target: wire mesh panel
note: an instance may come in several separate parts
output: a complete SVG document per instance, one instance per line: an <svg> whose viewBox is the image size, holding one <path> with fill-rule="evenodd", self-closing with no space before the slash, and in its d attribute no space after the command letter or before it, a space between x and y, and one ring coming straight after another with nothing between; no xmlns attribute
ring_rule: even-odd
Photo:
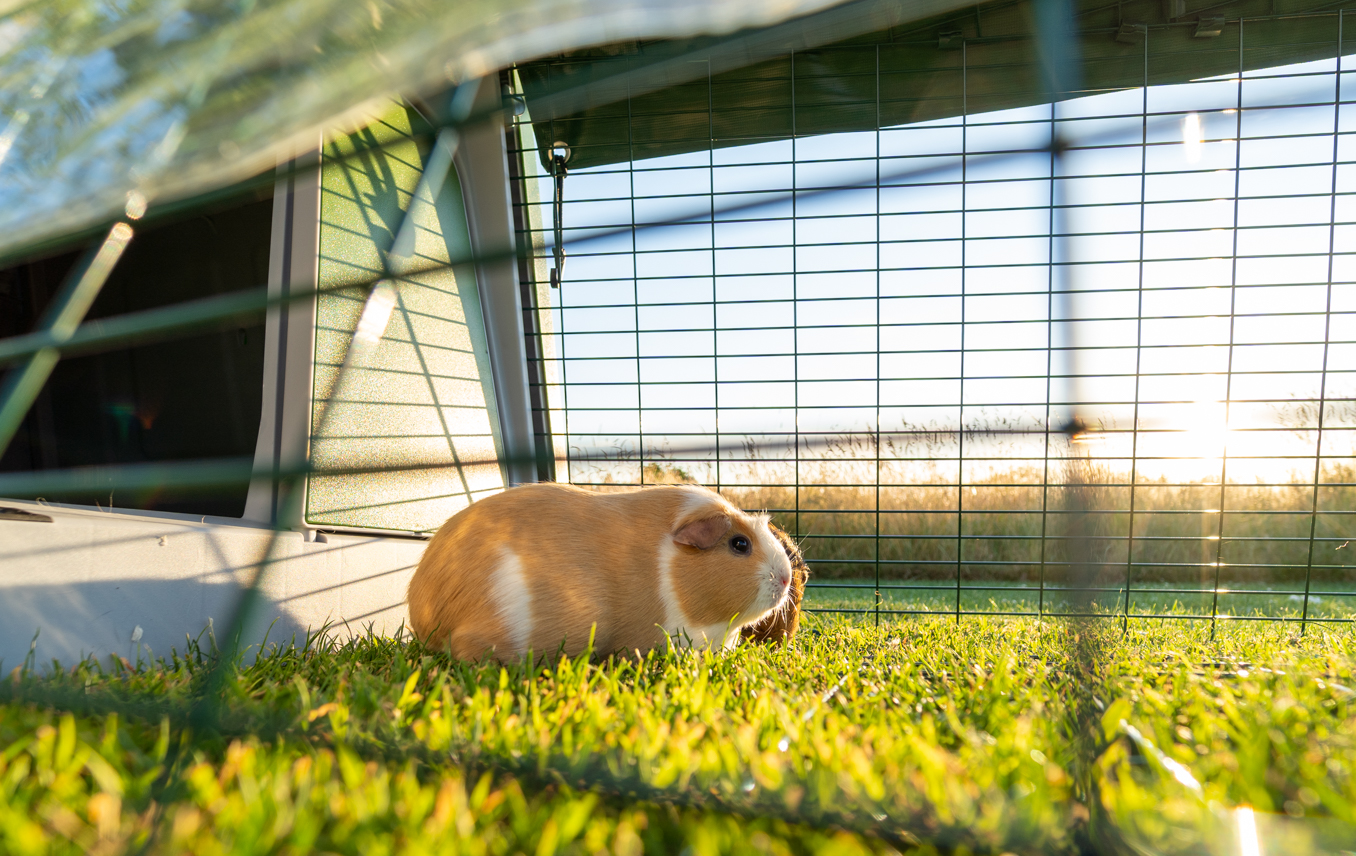
<svg viewBox="0 0 1356 856"><path fill-rule="evenodd" d="M800 538L815 575L809 606L836 611L1061 614L1084 608L1113 615L1347 620L1353 378L1344 355L1356 342L1347 300L1350 89L1335 57L1278 65L1277 58L1343 55L1343 16L1334 13L1298 19L1257 18L1216 31L1206 66L1224 73L1190 80L1180 69L1204 67L1178 32L1131 29L1132 50L1115 59L1116 87L1031 104L1032 61L957 42L857 43L786 56L745 71L710 73L665 94L642 94L581 116L520 119L524 240L539 250L538 281L561 234L567 261L559 290L540 287L541 409L549 413L560 478L595 487L689 481L711 484L747 507L766 508ZM569 137L559 223L551 208L557 166L533 155ZM524 81L577 76L588 55L522 71ZM1093 579L1071 587L1072 542L1090 545ZM761 113L729 102L759 91ZM1090 603L1077 607L1069 589L1089 589Z"/></svg>

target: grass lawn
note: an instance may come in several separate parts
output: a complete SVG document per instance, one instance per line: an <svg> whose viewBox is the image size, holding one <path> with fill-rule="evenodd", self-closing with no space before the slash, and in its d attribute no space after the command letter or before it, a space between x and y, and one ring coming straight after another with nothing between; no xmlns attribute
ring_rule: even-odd
<svg viewBox="0 0 1356 856"><path fill-rule="evenodd" d="M412 644L377 638L282 647L231 673L217 706L193 707L207 686L209 654L196 646L167 662L134 666L86 663L70 671L21 669L0 683L0 853L78 853L559 853L857 853L876 852L1067 853L1094 852L1237 853L1241 805L1252 806L1267 853L1350 850L1356 829L1356 638L1349 625L1310 626L1225 622L1211 641L1208 623L1153 621L1083 625L998 617L888 619L879 625L814 614L787 649L742 648L731 654L660 653L638 662L566 660L507 668L461 664Z"/></svg>
<svg viewBox="0 0 1356 856"><path fill-rule="evenodd" d="M958 589L954 582L881 580L879 590L872 579L822 580L812 576L804 600L807 609L846 613L875 613L877 590L882 612L911 613L954 613L958 603L961 612L1037 614L1053 615L1078 611L1077 601L1060 585L1045 586L1043 591L1034 583L978 582L964 579ZM1164 615L1208 621L1213 611L1227 620L1277 619L1297 625L1304 614L1303 585L1297 591L1288 584L1269 586L1253 582L1245 588L1222 588L1216 598L1213 589L1199 588L1195 591L1160 583L1138 583L1130 590L1129 616ZM1356 587L1349 583L1328 583L1322 591L1314 587L1309 598L1307 618L1315 623L1356 621ZM1126 615L1126 593L1121 580L1109 580L1091 597L1093 610L1112 615Z"/></svg>

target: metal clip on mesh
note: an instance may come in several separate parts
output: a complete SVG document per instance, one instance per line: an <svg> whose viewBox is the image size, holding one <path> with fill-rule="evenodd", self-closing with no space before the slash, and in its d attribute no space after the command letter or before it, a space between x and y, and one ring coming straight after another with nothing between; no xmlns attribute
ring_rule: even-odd
<svg viewBox="0 0 1356 856"><path fill-rule="evenodd" d="M554 266L550 272L550 283L553 288L559 288L563 280L563 271L565 259L565 253L563 245L563 183L567 173L566 164L570 157L570 147L562 142L557 142L552 146L551 171L554 178L553 221L553 254Z"/></svg>

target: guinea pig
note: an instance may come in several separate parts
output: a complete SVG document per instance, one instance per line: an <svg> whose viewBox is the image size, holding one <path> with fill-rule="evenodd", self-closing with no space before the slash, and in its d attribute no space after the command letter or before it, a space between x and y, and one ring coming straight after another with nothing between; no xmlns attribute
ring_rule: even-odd
<svg viewBox="0 0 1356 856"><path fill-rule="evenodd" d="M521 659L527 651L575 656L587 650L591 637L595 654L645 652L668 643L727 648L737 644L742 626L758 622L784 602L794 573L786 551L769 527L767 515L747 515L711 490L691 485L657 487L604 495L556 483L518 486L476 502L449 519L432 538L408 587L411 629L421 641L464 659L492 657L504 661Z"/></svg>
<svg viewBox="0 0 1356 856"><path fill-rule="evenodd" d="M792 581L788 596L781 606L770 613L757 623L744 626L741 631L744 638L756 642L772 642L783 644L793 636L798 628L800 605L809 573L808 567L796 542L783 530L769 522L769 528L782 546L792 566Z"/></svg>

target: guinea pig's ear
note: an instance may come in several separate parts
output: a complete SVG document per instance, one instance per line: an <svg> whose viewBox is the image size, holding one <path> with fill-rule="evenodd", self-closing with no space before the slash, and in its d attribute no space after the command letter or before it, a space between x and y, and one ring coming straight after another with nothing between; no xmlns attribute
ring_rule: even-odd
<svg viewBox="0 0 1356 856"><path fill-rule="evenodd" d="M732 522L727 514L720 514L705 518L688 523L673 533L674 540L678 543L693 546L703 550L708 549L719 543L732 526Z"/></svg>

